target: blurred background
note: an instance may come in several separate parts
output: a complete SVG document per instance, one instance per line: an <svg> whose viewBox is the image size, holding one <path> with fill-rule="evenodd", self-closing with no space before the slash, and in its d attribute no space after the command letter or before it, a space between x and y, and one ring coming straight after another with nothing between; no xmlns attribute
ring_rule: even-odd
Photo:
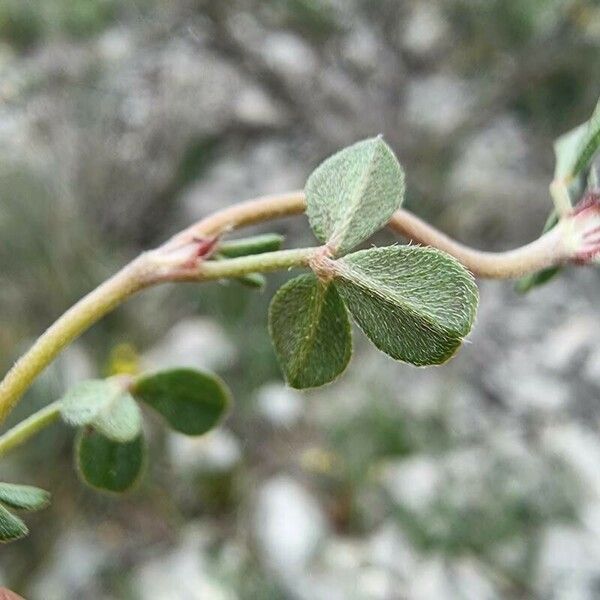
<svg viewBox="0 0 600 600"><path fill-rule="evenodd" d="M269 297L286 276L273 275L262 294L231 284L167 286L143 293L92 329L41 378L13 416L12 423L58 397L72 383L139 363L148 368L188 365L217 371L233 387L237 407L223 426L202 440L171 434L150 417L151 461L139 489L121 499L93 493L79 484L72 462L72 432L59 424L1 463L0 479L37 485L53 491L52 507L27 519L32 536L0 549L0 581L31 600L396 600L526 598L583 600L600 597L600 322L596 316L600 281L594 269L573 269L527 296L516 295L511 282L481 282L481 308L473 335L455 360L442 368L416 369L388 360L356 332L354 362L338 383L303 395L284 387L265 326ZM591 0L0 0L0 371L4 371L30 342L74 301L139 252L216 209L256 195L301 188L309 172L330 153L361 138L382 132L407 170L407 207L461 240L485 249L509 249L537 237L548 213L553 139L589 117L600 92L600 6ZM286 247L314 243L304 218L295 217L260 230L286 233ZM391 243L391 235L382 232L376 242Z"/></svg>

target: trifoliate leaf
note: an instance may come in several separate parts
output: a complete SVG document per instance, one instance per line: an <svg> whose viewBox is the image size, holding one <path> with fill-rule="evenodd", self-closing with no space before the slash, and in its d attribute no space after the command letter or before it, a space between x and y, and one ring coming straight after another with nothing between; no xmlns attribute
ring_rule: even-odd
<svg viewBox="0 0 600 600"><path fill-rule="evenodd" d="M312 173L306 184L307 212L311 226L317 238L328 245L335 256L343 255L385 225L402 203L404 192L404 173L392 151L380 136L359 142L335 154L326 160Z"/></svg>
<svg viewBox="0 0 600 600"><path fill-rule="evenodd" d="M32 511L39 510L47 506L50 500L50 494L45 490L32 486L4 483L0 483L0 502L13 508L18 509Z"/></svg>
<svg viewBox="0 0 600 600"><path fill-rule="evenodd" d="M330 283L320 281L311 273L293 279L282 286L273 299L269 311L269 328L278 359L289 385L295 388L305 388L319 386L332 381L346 368L352 353L351 332L346 309L335 287Z"/></svg>
<svg viewBox="0 0 600 600"><path fill-rule="evenodd" d="M90 427L81 429L76 439L75 448L76 462L78 471L84 482L93 488L113 492L123 492L128 490L138 481L143 470L145 454L145 447L142 434L128 442L122 443L112 440Z"/></svg>
<svg viewBox="0 0 600 600"><path fill-rule="evenodd" d="M556 157L555 180L562 180L568 182L589 166L595 154L600 147L600 99L591 117L588 121L560 137L555 141L554 148Z"/></svg>
<svg viewBox="0 0 600 600"><path fill-rule="evenodd" d="M220 243L216 252L225 258L233 258L276 251L280 249L284 240L284 236L273 233L269 233L242 239L228 241Z"/></svg>
<svg viewBox="0 0 600 600"><path fill-rule="evenodd" d="M472 327L478 303L478 292L472 276L452 257L435 249L409 246L393 246L359 251L337 261L335 284L358 325L378 348L393 358L419 366L443 363L453 356Z"/></svg>
<svg viewBox="0 0 600 600"><path fill-rule="evenodd" d="M113 440L119 442L127 442L137 437L141 429L141 415L140 410L132 396L123 387L122 383L117 379L85 381L77 385L68 392L62 400L61 409L61 415L68 424L75 426L91 425L98 431Z"/></svg>
<svg viewBox="0 0 600 600"><path fill-rule="evenodd" d="M142 377L135 382L132 391L135 395L162 415L173 429L188 435L202 435L216 426L226 413L231 403L231 395L226 385L215 375L188 369L174 369Z"/></svg>
<svg viewBox="0 0 600 600"><path fill-rule="evenodd" d="M24 522L18 517L14 515L2 505L0 503L0 543L7 543L25 537L28 533L28 529Z"/></svg>

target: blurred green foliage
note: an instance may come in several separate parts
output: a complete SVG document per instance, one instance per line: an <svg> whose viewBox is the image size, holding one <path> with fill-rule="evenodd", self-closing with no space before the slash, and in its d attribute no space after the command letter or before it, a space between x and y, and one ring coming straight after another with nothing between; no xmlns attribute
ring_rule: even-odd
<svg viewBox="0 0 600 600"><path fill-rule="evenodd" d="M20 50L27 50L51 37L64 36L77 39L98 33L113 23L117 17L121 3L116 0L1 0L0 5L0 39Z"/></svg>

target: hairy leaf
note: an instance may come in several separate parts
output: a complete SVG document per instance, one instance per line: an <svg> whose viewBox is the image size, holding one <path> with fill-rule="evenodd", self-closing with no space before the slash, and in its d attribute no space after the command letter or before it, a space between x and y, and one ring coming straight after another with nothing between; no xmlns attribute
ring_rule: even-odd
<svg viewBox="0 0 600 600"><path fill-rule="evenodd" d="M141 413L135 401L118 380L114 379L84 381L73 388L63 398L61 406L61 415L68 424L75 426L90 425L111 439L118 442L127 442L137 437L141 429Z"/></svg>
<svg viewBox="0 0 600 600"><path fill-rule="evenodd" d="M311 226L317 238L322 242L327 243L335 255L343 255L385 225L402 203L404 192L404 173L392 151L380 136L359 142L335 154L326 160L312 173L306 184L307 212Z"/></svg>
<svg viewBox="0 0 600 600"><path fill-rule="evenodd" d="M560 179L568 182L589 166L595 154L600 147L600 99L590 119L586 122L557 139L554 146L556 158L555 179Z"/></svg>
<svg viewBox="0 0 600 600"><path fill-rule="evenodd" d="M273 233L269 233L247 238L227 241L219 244L217 251L221 256L228 258L232 258L269 252L280 250L284 240L284 236Z"/></svg>
<svg viewBox="0 0 600 600"><path fill-rule="evenodd" d="M78 471L84 482L93 488L113 492L124 492L131 488L139 479L143 470L145 454L145 447L142 434L128 442L122 443L112 440L90 427L81 429L76 439L75 452Z"/></svg>
<svg viewBox="0 0 600 600"><path fill-rule="evenodd" d="M45 490L32 486L4 483L0 483L0 502L13 508L18 509L32 511L39 510L47 506L50 500L50 494Z"/></svg>
<svg viewBox="0 0 600 600"><path fill-rule="evenodd" d="M338 261L335 283L354 318L365 333L378 348L393 358L419 366L443 363L453 356L472 327L478 303L478 292L472 276L452 257L435 249L409 246L394 246L360 251L349 255Z"/></svg>
<svg viewBox="0 0 600 600"><path fill-rule="evenodd" d="M2 505L0 503L0 543L10 542L25 537L28 533L28 529L24 522L18 517L14 515Z"/></svg>
<svg viewBox="0 0 600 600"><path fill-rule="evenodd" d="M305 388L319 386L331 381L341 374L348 364L352 351L351 331L346 309L334 286L320 281L312 274L306 274L293 279L282 286L273 299L269 311L269 328L278 359L289 385L296 388Z"/></svg>
<svg viewBox="0 0 600 600"><path fill-rule="evenodd" d="M162 415L173 429L188 435L202 435L216 426L226 413L231 403L231 395L226 385L215 375L188 369L175 369L143 377L136 381L132 390L135 395Z"/></svg>

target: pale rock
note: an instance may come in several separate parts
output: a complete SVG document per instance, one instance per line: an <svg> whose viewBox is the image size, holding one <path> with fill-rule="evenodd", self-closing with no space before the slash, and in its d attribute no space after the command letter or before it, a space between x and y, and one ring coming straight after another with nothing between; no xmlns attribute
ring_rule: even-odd
<svg viewBox="0 0 600 600"><path fill-rule="evenodd" d="M203 436L196 437L186 436L175 433L170 433L167 441L170 460L177 472L187 475L196 473L211 472L227 472L231 470L241 461L242 451L239 441L231 432L225 429L218 428Z"/></svg>
<svg viewBox="0 0 600 600"><path fill-rule="evenodd" d="M275 127L283 125L286 120L286 115L283 109L259 87L255 86L243 88L236 96L233 109L238 120L245 124L256 127Z"/></svg>
<svg viewBox="0 0 600 600"><path fill-rule="evenodd" d="M216 163L211 169L198 183L191 186L183 196L181 200L186 223L193 222L213 212L233 203L239 202L241 198L247 198L289 190L302 188L306 177L306 173L292 154L290 148L280 142L270 140L255 144L236 158L226 157Z"/></svg>
<svg viewBox="0 0 600 600"><path fill-rule="evenodd" d="M145 599L160 600L238 600L238 596L216 577L211 573L206 546L209 540L206 533L201 528L193 527L188 527L177 547L150 560L139 567L133 574L132 578L138 597Z"/></svg>
<svg viewBox="0 0 600 600"><path fill-rule="evenodd" d="M253 520L255 533L261 557L267 567L283 580L292 580L307 569L327 531L327 524L323 511L311 494L295 480L287 476L277 476L264 483L259 492Z"/></svg>
<svg viewBox="0 0 600 600"><path fill-rule="evenodd" d="M396 503L416 511L423 511L436 496L442 484L443 474L438 460L433 457L423 455L388 463L382 466L380 477L383 485L390 494Z"/></svg>
<svg viewBox="0 0 600 600"><path fill-rule="evenodd" d="M421 128L434 135L441 136L447 135L463 123L468 116L473 103L473 93L469 86L464 80L449 74L433 74L414 79L408 87L405 107L407 118L416 127Z"/></svg>
<svg viewBox="0 0 600 600"><path fill-rule="evenodd" d="M350 62L356 68L367 73L372 72L378 63L378 56L382 46L381 38L370 28L361 26L352 27L344 41L342 50L344 58Z"/></svg>
<svg viewBox="0 0 600 600"><path fill-rule="evenodd" d="M61 600L81 597L93 590L98 574L110 555L110 550L99 541L92 528L87 527L85 530L71 529L64 531L56 542L51 556L39 574L36 574L29 591L28 597L39 598L46 600Z"/></svg>
<svg viewBox="0 0 600 600"><path fill-rule="evenodd" d="M305 80L315 72L318 66L318 59L314 51L300 36L287 32L278 31L268 34L262 41L260 52L268 66L281 75L292 80Z"/></svg>
<svg viewBox="0 0 600 600"><path fill-rule="evenodd" d="M370 600L390 600L398 590L398 584L394 577L388 572L379 568L366 566L357 572L357 580L356 591L358 597Z"/></svg>
<svg viewBox="0 0 600 600"><path fill-rule="evenodd" d="M263 386L258 390L256 402L258 410L262 416L275 426L285 428L289 428L295 425L301 417L304 409L304 399L300 393L280 383L272 382Z"/></svg>
<svg viewBox="0 0 600 600"><path fill-rule="evenodd" d="M589 355L585 363L584 369L584 373L587 379L593 384L598 387L600 387L600 349L597 349Z"/></svg>
<svg viewBox="0 0 600 600"><path fill-rule="evenodd" d="M453 581L453 587L456 592L456 598L462 600L494 600L502 598L481 566L474 559L466 558L460 558L452 563L451 574Z"/></svg>
<svg viewBox="0 0 600 600"><path fill-rule="evenodd" d="M504 225L507 232L505 236L506 240L528 238L532 235L531 224L539 220L539 214L548 204L546 175L537 168L524 127L511 115L501 115L471 135L462 145L462 150L449 177L448 188L448 198L461 198L461 202L452 207L458 212L452 217L457 221L460 235L472 234L481 229L482 221Z"/></svg>
<svg viewBox="0 0 600 600"><path fill-rule="evenodd" d="M414 573L408 586L406 597L412 600L457 600L452 590L452 583L449 575L444 565L443 559L438 556L434 556L423 561L417 568Z"/></svg>
<svg viewBox="0 0 600 600"><path fill-rule="evenodd" d="M595 432L590 431L575 423L567 423L567 424L550 427L545 430L542 439L544 449L551 454L563 460L582 482L582 488L586 490L586 496L593 501L600 499L600 471L597 467L600 463L600 440Z"/></svg>
<svg viewBox="0 0 600 600"><path fill-rule="evenodd" d="M598 340L598 328L596 320L583 315L574 315L549 332L542 344L544 351L540 352L543 361L546 366L554 371L567 372L572 365L575 359Z"/></svg>
<svg viewBox="0 0 600 600"><path fill-rule="evenodd" d="M125 28L110 28L100 36L97 41L97 51L100 59L106 61L115 62L124 60L129 58L133 50L133 46L131 36Z"/></svg>
<svg viewBox="0 0 600 600"><path fill-rule="evenodd" d="M585 594L592 593L594 582L600 581L600 541L597 536L592 535L573 526L563 525L551 525L545 531L542 537L537 569L536 587L543 597L560 599L567 598L593 598Z"/></svg>
<svg viewBox="0 0 600 600"><path fill-rule="evenodd" d="M441 47L448 35L448 23L437 2L430 1L428 2L418 2L414 3L408 19L405 25L402 40L402 44L405 50L418 57L426 57L432 54Z"/></svg>
<svg viewBox="0 0 600 600"><path fill-rule="evenodd" d="M409 580L418 563L419 555L405 535L394 522L387 522L367 540L367 550L370 563L391 573L397 578L404 580Z"/></svg>
<svg viewBox="0 0 600 600"><path fill-rule="evenodd" d="M521 372L519 379L513 382L514 388L506 393L505 399L512 409L519 413L555 413L566 407L572 393L568 384L564 381L550 375L532 373L531 376Z"/></svg>
<svg viewBox="0 0 600 600"><path fill-rule="evenodd" d="M190 318L175 324L161 342L147 352L142 359L143 365L149 370L185 367L197 369L216 370L231 367L236 358L236 349L221 326L212 320L204 318Z"/></svg>

